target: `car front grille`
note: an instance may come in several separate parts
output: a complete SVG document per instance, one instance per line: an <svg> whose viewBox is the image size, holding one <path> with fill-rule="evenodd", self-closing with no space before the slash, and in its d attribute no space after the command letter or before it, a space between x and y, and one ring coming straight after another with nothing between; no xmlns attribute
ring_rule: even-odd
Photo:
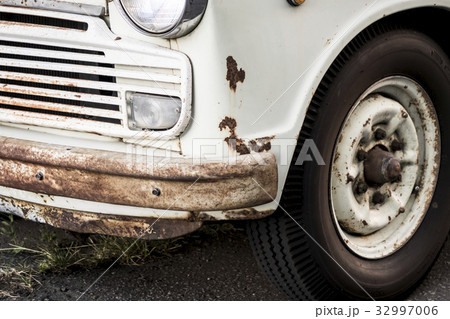
<svg viewBox="0 0 450 319"><path fill-rule="evenodd" d="M45 114L45 118L58 117L74 118L116 124L121 124L120 100L117 92L111 84L116 81L114 76L104 74L113 74L114 65L99 62L105 57L103 52L97 51L81 50L0 40L0 106L6 113L7 110L25 113L29 112ZM108 83L110 87L103 87Z"/></svg>
<svg viewBox="0 0 450 319"><path fill-rule="evenodd" d="M190 65L188 59L182 54L136 41L126 42L112 34L100 18L58 13L58 18L51 17L52 12L35 10L29 15L30 10L16 8L0 7L0 122L4 122L100 134L108 136L126 138L136 137L141 133L128 129L127 93L136 92L177 97L183 101L184 115L173 129L158 133L159 138L165 136L169 138L180 134L187 124L186 116L190 111Z"/></svg>

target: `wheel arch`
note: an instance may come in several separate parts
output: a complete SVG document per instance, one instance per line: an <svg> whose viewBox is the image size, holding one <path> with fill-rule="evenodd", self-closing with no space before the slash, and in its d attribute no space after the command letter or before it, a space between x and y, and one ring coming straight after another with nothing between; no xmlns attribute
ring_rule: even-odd
<svg viewBox="0 0 450 319"><path fill-rule="evenodd" d="M358 35L377 23L384 22L391 22L401 25L405 25L423 32L435 40L444 50L450 57L450 40L447 39L443 31L450 28L450 1L439 1L447 4L447 6L435 4L431 6L428 4L424 5L425 1L414 1L418 4L399 9L399 3L384 7L370 13L371 19L368 16L362 15L351 24L355 26L355 28L346 32L337 39L333 44L334 48L329 53L323 52L321 61L317 61L318 66L310 68L316 70L316 74L315 81L310 82L311 86L310 89L312 93L308 101L306 111L307 111L314 95L326 73L347 45L351 43ZM313 73L311 69L307 73ZM377 16L381 16L381 18L376 19Z"/></svg>
<svg viewBox="0 0 450 319"><path fill-rule="evenodd" d="M450 26L450 2L445 0L441 1L437 1L432 5L422 0L417 1L411 1L406 4L397 2L381 1L379 6L376 0L374 7L365 11L366 13L359 16L352 21L349 25L354 27L348 29L339 36L332 40L330 47L321 53L315 63L302 77L300 85L301 88L297 96L297 105L303 105L297 118L298 122L288 134L299 138L301 130L307 126L306 120L308 113L312 108L311 104L318 89L327 72L345 48L349 44L361 33L378 23L386 21L409 26L417 30L425 33L436 41L450 57L450 41L446 39L442 30L448 30ZM288 170L280 169L279 198L281 196L287 176ZM312 112L317 112L313 108Z"/></svg>

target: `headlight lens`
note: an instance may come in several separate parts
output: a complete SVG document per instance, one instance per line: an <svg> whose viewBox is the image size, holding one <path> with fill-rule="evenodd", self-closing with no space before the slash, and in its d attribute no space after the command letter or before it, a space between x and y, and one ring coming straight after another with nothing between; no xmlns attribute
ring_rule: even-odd
<svg viewBox="0 0 450 319"><path fill-rule="evenodd" d="M166 38L177 38L186 35L196 28L200 22L206 10L208 0L108 0L114 1L118 8L121 15L137 30L144 34Z"/></svg>
<svg viewBox="0 0 450 319"><path fill-rule="evenodd" d="M167 32L174 28L180 21L184 13L186 2L186 0L120 0L125 11L133 22L143 29L149 32L158 34Z"/></svg>
<svg viewBox="0 0 450 319"><path fill-rule="evenodd" d="M139 130L144 129L154 130L171 129L179 120L182 106L181 99L174 97L168 97L137 93L133 93L130 97L130 101L129 105L130 109L130 128Z"/></svg>

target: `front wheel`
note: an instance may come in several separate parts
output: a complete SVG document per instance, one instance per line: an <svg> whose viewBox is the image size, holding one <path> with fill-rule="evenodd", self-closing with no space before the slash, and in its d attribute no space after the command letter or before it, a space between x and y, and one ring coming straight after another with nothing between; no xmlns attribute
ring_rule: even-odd
<svg viewBox="0 0 450 319"><path fill-rule="evenodd" d="M339 56L325 76L309 108L307 130L302 130L278 211L270 218L249 224L249 236L255 253L261 265L273 282L293 299L340 299L344 298L383 299L400 298L411 290L425 274L436 258L448 234L450 223L449 177L450 173L448 148L450 111L450 61L438 44L424 34L410 29L394 28L379 24L360 34ZM313 139L326 163L322 166L309 162L300 167L294 164L305 139Z"/></svg>

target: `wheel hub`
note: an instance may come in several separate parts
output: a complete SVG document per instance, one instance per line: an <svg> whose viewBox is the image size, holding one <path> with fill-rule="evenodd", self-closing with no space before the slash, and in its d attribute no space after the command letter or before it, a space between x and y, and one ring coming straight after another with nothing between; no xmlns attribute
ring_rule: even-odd
<svg viewBox="0 0 450 319"><path fill-rule="evenodd" d="M376 146L368 152L368 156L364 163L364 174L366 182L371 185L382 185L386 183L399 181L401 174L402 169L399 160L395 158L393 154L384 150L380 146Z"/></svg>

